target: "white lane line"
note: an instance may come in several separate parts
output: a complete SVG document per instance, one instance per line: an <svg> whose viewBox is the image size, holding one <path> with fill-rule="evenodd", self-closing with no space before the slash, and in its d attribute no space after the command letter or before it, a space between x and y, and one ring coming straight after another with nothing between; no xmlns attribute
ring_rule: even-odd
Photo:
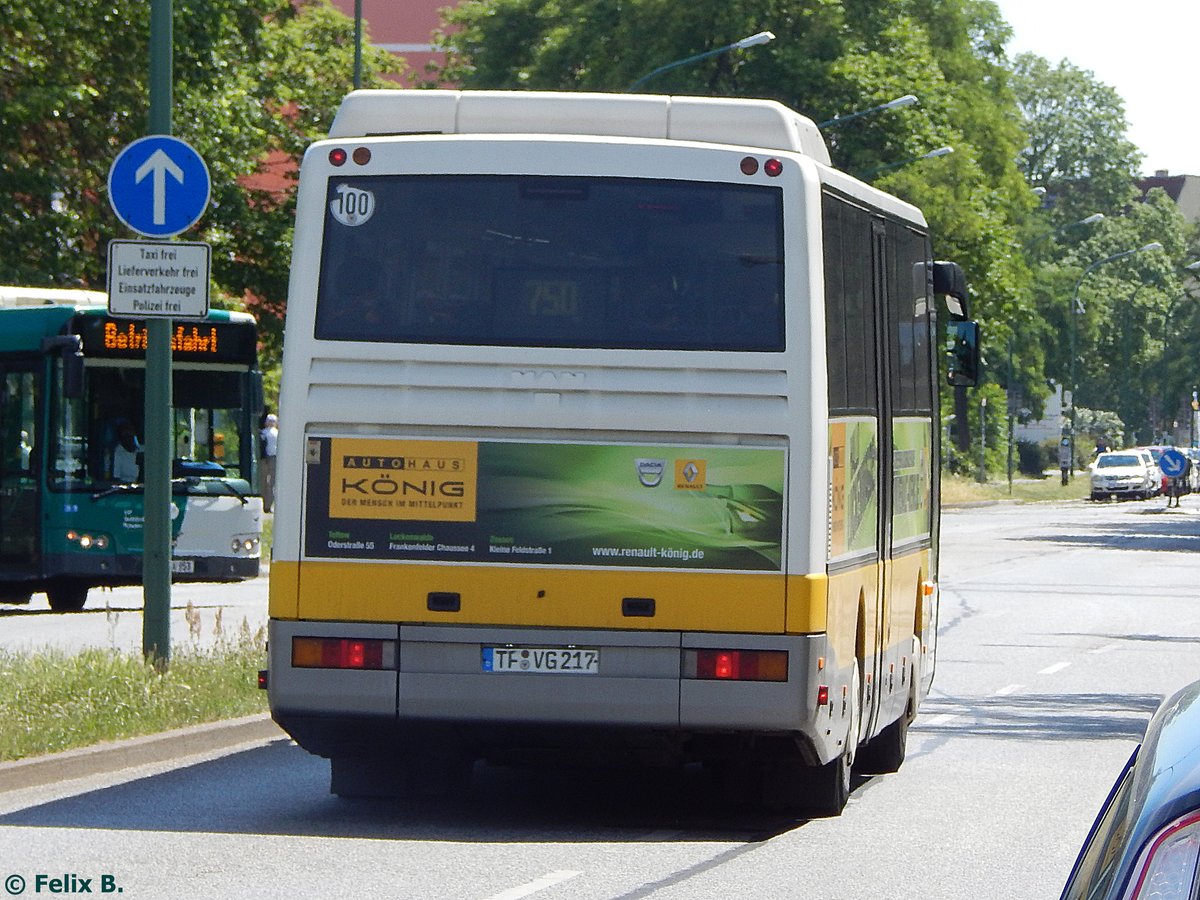
<svg viewBox="0 0 1200 900"><path fill-rule="evenodd" d="M1087 652L1093 654L1102 654L1114 651L1120 648L1120 645L1114 643L1095 648Z"/></svg>
<svg viewBox="0 0 1200 900"><path fill-rule="evenodd" d="M519 900L544 889L569 880L581 874L579 871L559 870L547 874L526 884L511 888L484 899L486 900Z"/></svg>
<svg viewBox="0 0 1200 900"><path fill-rule="evenodd" d="M994 695L1003 696L1008 696L1022 689L1025 686L1021 684L1010 684L996 691Z"/></svg>
<svg viewBox="0 0 1200 900"><path fill-rule="evenodd" d="M1039 671L1037 674L1042 675L1047 675L1054 674L1065 669L1071 665L1071 662L1058 662Z"/></svg>

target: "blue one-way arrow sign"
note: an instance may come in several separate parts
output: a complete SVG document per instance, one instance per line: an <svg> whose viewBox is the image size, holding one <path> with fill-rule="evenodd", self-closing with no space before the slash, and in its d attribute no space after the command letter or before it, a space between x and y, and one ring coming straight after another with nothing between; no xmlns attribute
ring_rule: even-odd
<svg viewBox="0 0 1200 900"><path fill-rule="evenodd" d="M117 157L110 170L108 182L110 202L119 219L131 229L149 237L167 238L185 231L197 222L206 209L210 194L210 177L204 161L190 145L179 139L165 135L152 135L135 141L125 147Z"/></svg>

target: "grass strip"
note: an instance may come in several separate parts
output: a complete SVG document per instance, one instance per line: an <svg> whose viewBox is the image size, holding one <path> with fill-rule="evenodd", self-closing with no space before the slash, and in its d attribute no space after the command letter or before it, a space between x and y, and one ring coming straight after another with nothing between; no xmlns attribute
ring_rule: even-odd
<svg viewBox="0 0 1200 900"><path fill-rule="evenodd" d="M1090 489L1089 473L1085 470L1077 473L1067 486L1063 486L1057 472L1050 476L1035 478L1021 476L1015 477L1010 489L1007 480L982 483L961 476L943 475L941 485L941 500L944 505L1003 500L1022 502L1085 500L1089 497Z"/></svg>
<svg viewBox="0 0 1200 900"><path fill-rule="evenodd" d="M244 628L233 637L223 637L210 647L187 645L174 648L167 672L161 673L143 660L141 653L96 647L73 653L50 649L18 654L0 650L0 760L12 760L266 711L266 694L257 688L257 672L267 665L263 639Z"/></svg>

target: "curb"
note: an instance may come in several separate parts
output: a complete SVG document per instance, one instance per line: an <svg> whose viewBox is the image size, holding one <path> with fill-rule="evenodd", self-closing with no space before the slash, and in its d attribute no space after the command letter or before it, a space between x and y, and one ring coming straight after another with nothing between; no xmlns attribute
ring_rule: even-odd
<svg viewBox="0 0 1200 900"><path fill-rule="evenodd" d="M12 791L74 779L110 773L137 766L167 761L185 756L222 750L244 743L286 737L285 733L272 721L268 712L240 718L188 727L158 734L105 743L17 761L0 763L0 792Z"/></svg>

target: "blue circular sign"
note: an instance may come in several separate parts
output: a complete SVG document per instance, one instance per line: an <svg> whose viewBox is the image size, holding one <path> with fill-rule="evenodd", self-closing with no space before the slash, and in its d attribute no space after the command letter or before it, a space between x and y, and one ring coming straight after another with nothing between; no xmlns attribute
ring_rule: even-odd
<svg viewBox="0 0 1200 900"><path fill-rule="evenodd" d="M153 135L131 142L118 155L109 172L108 185L110 202L118 218L132 230L148 237L166 238L179 234L194 225L204 213L209 201L211 184L208 169L200 155L185 141L166 135Z"/></svg>
<svg viewBox="0 0 1200 900"><path fill-rule="evenodd" d="M1187 460L1183 453L1174 448L1167 448L1162 453L1160 457L1159 464L1160 468L1165 475L1173 478L1178 477L1183 474L1187 467Z"/></svg>

